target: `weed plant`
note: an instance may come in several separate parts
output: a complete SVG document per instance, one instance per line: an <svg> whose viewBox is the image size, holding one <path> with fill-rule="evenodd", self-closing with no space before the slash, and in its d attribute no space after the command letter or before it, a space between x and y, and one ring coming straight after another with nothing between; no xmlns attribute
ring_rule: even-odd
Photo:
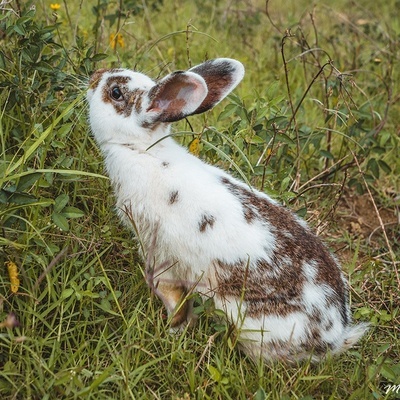
<svg viewBox="0 0 400 400"><path fill-rule="evenodd" d="M395 399L400 395L399 292L400 86L398 1L379 2L342 0L334 2L268 1L237 0L232 2L164 0L133 1L84 0L61 3L1 0L0 9L0 398L5 399ZM205 161L220 166L297 210L334 249L348 275L355 320L371 321L372 327L361 343L346 353L315 365L307 362L296 365L254 363L241 353L229 326L211 301L196 300L197 326L171 336L161 302L146 288L137 239L121 227L114 213L113 200L100 155L88 129L85 90L88 77L96 68L116 66L135 68L156 78L218 56L237 58L246 65L246 78L233 94L213 111L175 125L176 138Z"/></svg>

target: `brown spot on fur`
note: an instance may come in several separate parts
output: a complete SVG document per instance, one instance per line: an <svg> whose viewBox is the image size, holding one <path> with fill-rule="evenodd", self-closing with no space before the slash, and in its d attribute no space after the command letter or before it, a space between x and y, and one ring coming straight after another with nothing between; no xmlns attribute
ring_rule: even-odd
<svg viewBox="0 0 400 400"><path fill-rule="evenodd" d="M258 260L256 266L250 265L248 261L239 261L233 264L228 264L221 261L217 260L216 276L218 285L217 292L221 297L226 298L232 297L245 300L247 307L247 314L252 317L258 317L261 315L278 315L283 317L293 312L304 311L301 299L302 295L303 279L299 278L296 270L289 269L275 278L271 273L272 266L264 260Z"/></svg>
<svg viewBox="0 0 400 400"><path fill-rule="evenodd" d="M199 223L199 231L202 233L204 233L208 227L212 228L215 222L215 217L211 215L205 214L204 214L201 219Z"/></svg>
<svg viewBox="0 0 400 400"><path fill-rule="evenodd" d="M129 77L116 76L112 76L107 79L106 83L103 88L102 97L103 102L112 104L117 114L124 114L126 106L126 102L125 95L127 90L126 86L129 80ZM124 97L124 99L120 101L115 101L111 96L111 89L116 86L119 87Z"/></svg>
<svg viewBox="0 0 400 400"><path fill-rule="evenodd" d="M246 295L252 305L250 309L252 313L272 313L276 310L281 316L298 309L301 304L301 292L305 279L303 271L303 265L312 263L316 270L315 284L325 284L333 289L333 293L326 296L326 301L336 305L340 309L344 325L348 324L347 305L347 288L344 283L341 271L336 262L320 239L306 227L300 223L298 218L289 210L224 177L220 180L228 189L242 204L244 218L248 223L258 220L266 223L276 239L276 248L273 250L265 249L269 257L269 262L262 260L250 260L252 272L247 282ZM222 287L229 288L228 292L239 290L240 282L232 282L230 277L227 281L221 281ZM243 277L244 268L242 265L236 273ZM253 297L260 297L260 301L256 301ZM270 292L266 293L264 288L269 288ZM259 296L259 292L264 292L263 297ZM270 273L281 272L274 276ZM247 294L254 291L255 295ZM243 287L243 280L240 285Z"/></svg>
<svg viewBox="0 0 400 400"><path fill-rule="evenodd" d="M235 184L225 177L220 180L224 185L228 187L229 191L241 200L242 205L243 209L243 213L245 220L249 223L256 219L257 215L257 210L252 203L247 201L249 196L245 189L240 186Z"/></svg>
<svg viewBox="0 0 400 400"><path fill-rule="evenodd" d="M126 117L130 116L134 109L138 114L142 108L143 95L145 94L145 91L140 89L129 90L127 85L130 80L130 77L120 76L112 76L107 79L106 83L103 88L103 94L102 98L103 102L112 104L117 113ZM118 100L112 99L111 92L114 87L118 87L120 89L124 99Z"/></svg>
<svg viewBox="0 0 400 400"><path fill-rule="evenodd" d="M243 213L246 220L249 224L255 219L256 219L256 214L252 208L244 204L243 207Z"/></svg>
<svg viewBox="0 0 400 400"><path fill-rule="evenodd" d="M328 331L331 329L332 329L333 325L333 323L332 319L329 319L324 327L325 330Z"/></svg>
<svg viewBox="0 0 400 400"><path fill-rule="evenodd" d="M89 80L89 88L93 90L95 90L98 86L101 79L104 73L107 72L107 69L99 69L92 74Z"/></svg>
<svg viewBox="0 0 400 400"><path fill-rule="evenodd" d="M313 307L313 310L312 310L310 319L316 324L318 324L318 325L322 323L322 320L321 311L315 307Z"/></svg>
<svg viewBox="0 0 400 400"><path fill-rule="evenodd" d="M176 191L171 192L169 196L169 204L171 205L178 201L179 197L179 193L176 189Z"/></svg>
<svg viewBox="0 0 400 400"><path fill-rule="evenodd" d="M109 76L111 77L107 78L106 85L107 89L110 89L110 87L115 85L125 87L130 80L130 78L125 76Z"/></svg>
<svg viewBox="0 0 400 400"><path fill-rule="evenodd" d="M327 351L329 347L330 347L328 343L322 341L321 336L320 330L316 327L314 326L313 325L307 333L307 337L305 342L302 346L307 352L311 352L316 355L324 355Z"/></svg>
<svg viewBox="0 0 400 400"><path fill-rule="evenodd" d="M124 115L127 117L131 115L132 111L133 107L138 114L142 109L142 104L143 96L145 92L144 90L137 89L127 93L127 107L126 107Z"/></svg>
<svg viewBox="0 0 400 400"><path fill-rule="evenodd" d="M148 129L152 131L156 130L157 128L160 124L160 122L143 121L141 125L143 128Z"/></svg>

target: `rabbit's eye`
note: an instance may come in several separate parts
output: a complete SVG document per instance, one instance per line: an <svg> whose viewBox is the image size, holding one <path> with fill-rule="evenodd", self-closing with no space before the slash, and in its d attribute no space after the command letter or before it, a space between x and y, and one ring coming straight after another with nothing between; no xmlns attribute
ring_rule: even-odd
<svg viewBox="0 0 400 400"><path fill-rule="evenodd" d="M116 86L112 88L110 94L111 96L114 100L119 101L123 100L123 95L119 87L117 86Z"/></svg>

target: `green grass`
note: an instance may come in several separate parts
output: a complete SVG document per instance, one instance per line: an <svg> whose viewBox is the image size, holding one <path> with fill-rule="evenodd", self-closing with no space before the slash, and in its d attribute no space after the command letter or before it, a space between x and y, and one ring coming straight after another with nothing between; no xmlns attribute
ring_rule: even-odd
<svg viewBox="0 0 400 400"><path fill-rule="evenodd" d="M47 1L36 2L36 12L29 11L30 3L14 2L0 8L0 393L1 399L395 399L397 394L387 390L388 385L400 385L399 275L400 111L400 68L398 2L347 1L320 2L314 7L308 1L264 2L169 1L123 1L123 13L118 13L119 2L86 1L60 3L56 19ZM372 322L372 328L358 345L344 354L315 365L306 362L298 365L254 363L241 353L229 327L209 302L198 304L199 322L194 328L171 336L163 307L146 286L136 239L118 223L113 207L114 200L102 166L101 156L89 132L84 99L87 76L97 68L118 65L135 68L156 77L218 56L238 58L246 65L246 77L232 96L213 111L176 125L177 139L186 145L198 137L200 157L265 190L305 217L335 251L349 277L354 319ZM17 294L13 293L5 262L15 262L20 282ZM113 49L109 36L121 33L123 41Z"/></svg>

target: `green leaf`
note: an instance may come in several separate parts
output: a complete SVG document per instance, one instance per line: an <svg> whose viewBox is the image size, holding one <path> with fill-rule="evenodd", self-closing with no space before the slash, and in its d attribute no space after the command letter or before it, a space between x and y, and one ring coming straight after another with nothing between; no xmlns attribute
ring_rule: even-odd
<svg viewBox="0 0 400 400"><path fill-rule="evenodd" d="M381 373L386 379L395 384L400 385L400 364L391 364L385 363L382 367Z"/></svg>
<svg viewBox="0 0 400 400"><path fill-rule="evenodd" d="M370 172L371 170L371 172L375 178L379 178L380 173L379 172L379 166L375 158L371 158L368 162L367 167Z"/></svg>
<svg viewBox="0 0 400 400"><path fill-rule="evenodd" d="M95 298L94 299L101 297L100 296L98 293L93 292L90 290L83 290L85 291L80 291L80 295L83 297Z"/></svg>
<svg viewBox="0 0 400 400"><path fill-rule="evenodd" d="M111 303L107 300L104 299L101 301L102 302L97 304L98 307L107 313L108 313L115 316L119 316L121 315L112 310Z"/></svg>
<svg viewBox="0 0 400 400"><path fill-rule="evenodd" d="M255 394L253 398L255 400L265 400L267 398L265 390L261 387L260 387Z"/></svg>
<svg viewBox="0 0 400 400"><path fill-rule="evenodd" d="M219 382L221 381L222 377L222 375L219 370L211 365L208 365L208 369L211 377L214 381Z"/></svg>
<svg viewBox="0 0 400 400"><path fill-rule="evenodd" d="M265 144L265 140L257 135L252 135L254 136L249 136L245 138L245 140L247 143L254 144Z"/></svg>
<svg viewBox="0 0 400 400"><path fill-rule="evenodd" d="M96 389L99 385L100 385L112 374L114 367L115 366L111 365L105 369L91 384L90 386L84 389L77 393L77 395L81 396L89 393Z"/></svg>
<svg viewBox="0 0 400 400"><path fill-rule="evenodd" d="M92 62L96 62L101 61L107 58L108 56L109 55L102 53L98 53L100 54L97 54L90 58L90 59Z"/></svg>
<svg viewBox="0 0 400 400"><path fill-rule="evenodd" d="M70 132L73 125L72 123L65 123L58 129L57 136L59 138L63 138L67 135L66 134Z"/></svg>
<svg viewBox="0 0 400 400"><path fill-rule="evenodd" d="M376 147L371 148L371 152L378 154L385 154L387 151L388 150L383 147L379 146L374 146Z"/></svg>
<svg viewBox="0 0 400 400"><path fill-rule="evenodd" d="M57 148L64 149L66 147L65 142L61 141L53 140L51 144L53 148Z"/></svg>
<svg viewBox="0 0 400 400"><path fill-rule="evenodd" d="M62 215L70 219L83 217L85 214L84 212L77 208L76 207L66 206L62 211Z"/></svg>
<svg viewBox="0 0 400 400"><path fill-rule="evenodd" d="M74 292L74 289L70 288L66 289L65 288L61 294L61 298L63 299L66 299L70 297Z"/></svg>
<svg viewBox="0 0 400 400"><path fill-rule="evenodd" d="M389 141L393 134L388 131L382 131L380 135L380 144L381 146L385 146L385 144Z"/></svg>
<svg viewBox="0 0 400 400"><path fill-rule="evenodd" d="M392 171L391 167L384 161L382 160L378 160L379 167L387 174L391 173Z"/></svg>
<svg viewBox="0 0 400 400"><path fill-rule="evenodd" d="M52 219L56 226L60 228L60 229L64 231L68 231L69 229L69 225L68 221L64 215L56 213L53 213L52 215Z"/></svg>
<svg viewBox="0 0 400 400"><path fill-rule="evenodd" d="M25 34L25 31L23 27L24 26L18 25L18 23L14 25L13 28L16 33L22 36L26 35Z"/></svg>
<svg viewBox="0 0 400 400"><path fill-rule="evenodd" d="M6 204L8 201L8 197L7 192L2 189L0 191L0 204Z"/></svg>
<svg viewBox="0 0 400 400"><path fill-rule="evenodd" d="M72 377L71 371L67 370L68 371L62 371L56 374L54 383L56 386L61 385L63 385L71 380L71 375Z"/></svg>
<svg viewBox="0 0 400 400"><path fill-rule="evenodd" d="M320 154L324 157L330 159L334 159L334 157L331 152L324 150L320 150Z"/></svg>
<svg viewBox="0 0 400 400"><path fill-rule="evenodd" d="M287 177L284 178L281 183L281 189L282 191L286 191L289 186L291 182L291 178L287 176Z"/></svg>
<svg viewBox="0 0 400 400"><path fill-rule="evenodd" d="M235 104L229 104L225 107L224 111L222 111L218 117L218 121L221 121L229 117L233 114L235 113L238 108L239 107Z"/></svg>
<svg viewBox="0 0 400 400"><path fill-rule="evenodd" d="M305 381L322 380L326 380L332 378L332 376L330 375L318 375L314 376L304 376L300 378L300 380Z"/></svg>
<svg viewBox="0 0 400 400"><path fill-rule="evenodd" d="M66 194L61 194L55 199L54 208L54 213L60 213L64 208L67 204L69 200L69 196Z"/></svg>
<svg viewBox="0 0 400 400"><path fill-rule="evenodd" d="M296 212L297 215L302 218L305 218L307 213L307 207L303 207L299 209Z"/></svg>
<svg viewBox="0 0 400 400"><path fill-rule="evenodd" d="M102 309L105 311L111 311L112 309L110 301L107 299L102 299L100 304Z"/></svg>
<svg viewBox="0 0 400 400"><path fill-rule="evenodd" d="M33 196L26 193L19 193L15 192L9 197L8 202L13 203L19 205L24 205L33 203L37 201L37 199Z"/></svg>
<svg viewBox="0 0 400 400"><path fill-rule="evenodd" d="M20 178L17 187L16 191L22 192L27 189L31 187L41 176L41 174L39 173L33 173L29 175L26 175Z"/></svg>

